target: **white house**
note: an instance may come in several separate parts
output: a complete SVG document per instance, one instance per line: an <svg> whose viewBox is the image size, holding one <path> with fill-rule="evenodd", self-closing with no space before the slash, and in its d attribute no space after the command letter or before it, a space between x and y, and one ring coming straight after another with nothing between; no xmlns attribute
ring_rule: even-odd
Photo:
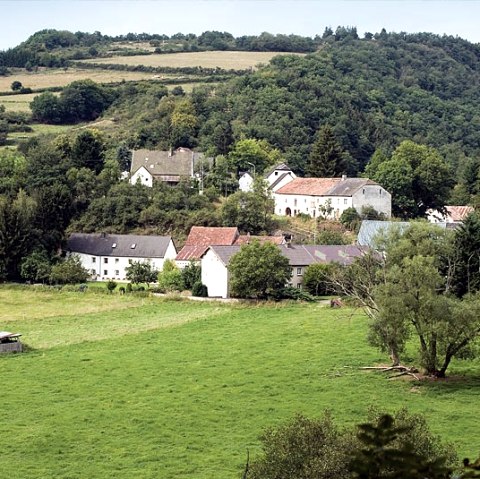
<svg viewBox="0 0 480 479"><path fill-rule="evenodd" d="M269 190L274 192L294 179L296 176L293 172L287 165L283 163L274 167L274 168L270 170L264 175L264 179L267 183ZM240 175L239 182L239 188L241 191L248 192L253 190L254 176L247 172L245 172Z"/></svg>
<svg viewBox="0 0 480 479"><path fill-rule="evenodd" d="M276 166L271 170L265 174L265 180L267 181L269 189L273 192L275 192L279 189L287 184L297 177L289 167L284 163Z"/></svg>
<svg viewBox="0 0 480 479"><path fill-rule="evenodd" d="M204 159L203 153L195 152L188 148L179 148L175 150L159 151L142 149L133 151L130 174L130 184L136 184L138 180L145 185L151 187L154 181L161 181L173 185L178 183L183 179L193 178L197 167Z"/></svg>
<svg viewBox="0 0 480 479"><path fill-rule="evenodd" d="M344 265L351 264L355 258L365 254L368 248L355 245L301 245L283 244L278 246L283 256L287 257L292 270L292 275L288 284L299 289L303 289L303 278L307 267L315 263L330 263L335 262ZM206 285L209 297L227 298L230 296L229 283L230 276L229 269L229 263L232 256L240 251L240 245L209 247L202 257L202 283Z"/></svg>
<svg viewBox="0 0 480 479"><path fill-rule="evenodd" d="M95 280L126 280L126 274L125 269L133 262L149 262L154 269L161 270L165 259L175 259L177 252L171 237L165 236L122 235L98 233L91 234L79 233L72 233L67 242L67 254L76 254L80 259L83 267L91 273L91 278Z"/></svg>
<svg viewBox="0 0 480 479"><path fill-rule="evenodd" d="M274 192L275 208L275 214L287 216L294 216L302 213L314 217L322 216L332 219L338 219L345 210L352 207L360 212L363 207L370 206L387 217L391 217L391 195L379 184L367 178L348 178L344 175L340 178L296 178Z"/></svg>

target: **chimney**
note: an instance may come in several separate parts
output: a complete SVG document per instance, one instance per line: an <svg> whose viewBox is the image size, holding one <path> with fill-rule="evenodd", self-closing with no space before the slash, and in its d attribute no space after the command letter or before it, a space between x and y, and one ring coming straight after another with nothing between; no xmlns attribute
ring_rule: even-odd
<svg viewBox="0 0 480 479"><path fill-rule="evenodd" d="M346 174L342 174L341 180L344 181L347 179L347 175Z"/></svg>
<svg viewBox="0 0 480 479"><path fill-rule="evenodd" d="M168 152L168 157L172 157L173 155L173 151L171 147Z"/></svg>

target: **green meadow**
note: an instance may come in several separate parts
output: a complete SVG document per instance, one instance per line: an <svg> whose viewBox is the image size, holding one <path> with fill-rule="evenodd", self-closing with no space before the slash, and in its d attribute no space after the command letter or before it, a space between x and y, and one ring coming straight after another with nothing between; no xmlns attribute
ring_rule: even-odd
<svg viewBox="0 0 480 479"><path fill-rule="evenodd" d="M454 444L460 456L478 457L480 446L478 410L480 385L480 362L456 362L445 381L388 380L382 373L358 370L362 366L386 363L386 357L365 343L366 317L358 311L346 308L334 310L318 304L281 304L251 305L184 301L94 292L81 293L0 287L0 330L21 332L30 350L24 354L0 356L2 383L0 405L3 414L0 438L0 470L10 478L100 478L104 479L157 478L240 478L248 448L252 457L260 452L259 436L265 427L277 425L299 412L316 417L329 408L340 425L350 425L363 421L371 405L391 412L402 407L425 414L433 431ZM413 358L413 344L409 355Z"/></svg>

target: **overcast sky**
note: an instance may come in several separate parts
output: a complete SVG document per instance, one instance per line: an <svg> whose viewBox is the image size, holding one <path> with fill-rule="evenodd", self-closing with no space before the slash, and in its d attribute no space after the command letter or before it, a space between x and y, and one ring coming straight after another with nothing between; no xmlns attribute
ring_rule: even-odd
<svg viewBox="0 0 480 479"><path fill-rule="evenodd" d="M0 50L15 46L38 30L50 28L88 32L99 31L105 34L113 35L131 32L163 33L169 35L179 32L199 34L207 30L227 31L236 36L247 34L258 34L264 31L272 33L298 34L308 36L322 34L326 26L356 26L360 35L367 31L374 33L381 30L414 32L425 31L443 34L457 35L473 42L480 42L480 0L300 0L46 0L0 0Z"/></svg>

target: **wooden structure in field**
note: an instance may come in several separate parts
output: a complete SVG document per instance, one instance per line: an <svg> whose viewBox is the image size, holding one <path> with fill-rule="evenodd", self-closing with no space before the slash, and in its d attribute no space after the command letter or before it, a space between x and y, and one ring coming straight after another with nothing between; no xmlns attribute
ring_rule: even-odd
<svg viewBox="0 0 480 479"><path fill-rule="evenodd" d="M21 334L16 333L12 333L4 331L0 331L0 353L23 352L23 346L20 340Z"/></svg>

